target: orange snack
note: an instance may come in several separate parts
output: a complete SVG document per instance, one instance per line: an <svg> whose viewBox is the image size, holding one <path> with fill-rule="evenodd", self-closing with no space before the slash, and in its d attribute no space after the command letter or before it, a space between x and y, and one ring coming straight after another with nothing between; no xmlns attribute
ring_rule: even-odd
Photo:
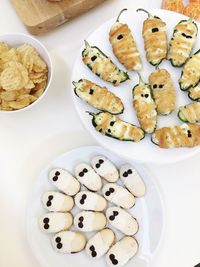
<svg viewBox="0 0 200 267"><path fill-rule="evenodd" d="M200 20L200 2L195 2L188 4L184 9L183 14L196 20Z"/></svg>
<svg viewBox="0 0 200 267"><path fill-rule="evenodd" d="M200 3L200 0L191 0L188 2L193 3Z"/></svg>
<svg viewBox="0 0 200 267"><path fill-rule="evenodd" d="M162 4L162 8L168 10L175 11L181 13L183 12L184 8L183 0L163 0Z"/></svg>

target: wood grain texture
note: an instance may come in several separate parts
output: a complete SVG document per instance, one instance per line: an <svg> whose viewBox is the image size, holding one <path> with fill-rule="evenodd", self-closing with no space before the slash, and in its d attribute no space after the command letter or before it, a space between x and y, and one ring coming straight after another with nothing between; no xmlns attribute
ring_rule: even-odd
<svg viewBox="0 0 200 267"><path fill-rule="evenodd" d="M49 2L46 0L11 0L12 3L18 15L21 19L24 24L27 28L29 32L35 35L41 34L47 32L52 29L60 25L74 17L79 15L85 12L106 0L63 0L60 2Z"/></svg>

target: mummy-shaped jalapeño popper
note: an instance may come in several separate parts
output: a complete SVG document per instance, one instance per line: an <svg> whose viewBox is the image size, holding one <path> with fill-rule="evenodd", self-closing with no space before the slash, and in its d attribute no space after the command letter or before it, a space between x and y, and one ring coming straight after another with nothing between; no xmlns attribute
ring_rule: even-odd
<svg viewBox="0 0 200 267"><path fill-rule="evenodd" d="M152 96L152 91L150 85L143 82L140 75L139 76L139 84L138 84L134 87L132 92L133 96L133 106L135 110L138 119L141 127L144 131L148 133L152 133L155 130L157 122L157 116L156 105Z"/></svg>
<svg viewBox="0 0 200 267"><path fill-rule="evenodd" d="M127 70L134 70L138 71L141 70L142 66L140 55L136 45L136 43L134 39L130 29L128 25L123 23L119 22L119 18L123 11L127 10L128 9L123 9L120 13L115 23L112 27L109 34L109 39L112 46L113 51L115 55L121 63L125 66Z"/></svg>
<svg viewBox="0 0 200 267"><path fill-rule="evenodd" d="M91 71L105 81L112 83L114 86L118 86L120 83L124 82L129 79L129 77L127 73L122 70L119 69L108 56L103 53L98 47L94 46L90 46L88 42L84 41L86 46L82 53L82 59L83 61L88 67Z"/></svg>
<svg viewBox="0 0 200 267"><path fill-rule="evenodd" d="M149 77L149 82L151 86L153 95L157 108L157 113L163 115L167 115L171 113L175 108L176 104L176 90L173 84L172 78L167 70L157 68Z"/></svg>
<svg viewBox="0 0 200 267"><path fill-rule="evenodd" d="M188 95L191 100L200 102L200 82L194 87L189 88L188 93Z"/></svg>
<svg viewBox="0 0 200 267"><path fill-rule="evenodd" d="M194 46L198 30L196 23L190 18L187 20L183 20L178 23L175 27L173 34L173 35L170 41L168 54L168 58L173 66L178 67L180 67L184 65L188 58L189 58L192 51L193 46Z"/></svg>
<svg viewBox="0 0 200 267"><path fill-rule="evenodd" d="M148 62L153 65L158 65L160 64L162 60L167 58L167 53L168 47L167 42L166 23L162 21L159 17L151 15L150 13L143 9L139 9L136 11L143 11L147 13L148 14L148 18L144 21L143 26L143 31L144 45L146 53L146 57Z"/></svg>
<svg viewBox="0 0 200 267"><path fill-rule="evenodd" d="M186 123L180 126L166 127L164 127L157 130L156 130L152 136L152 142L161 147L162 148L169 148L190 147L194 147L198 145L200 145L200 125L194 124L186 124Z"/></svg>
<svg viewBox="0 0 200 267"><path fill-rule="evenodd" d="M200 79L200 48L186 63L183 68L181 76L179 80L179 82L181 90L187 90L192 87L194 87L199 83Z"/></svg>
<svg viewBox="0 0 200 267"><path fill-rule="evenodd" d="M198 102L194 103L191 103L187 105L179 107L178 117L184 122L194 123L199 122L200 122L200 103L196 103Z"/></svg>
<svg viewBox="0 0 200 267"><path fill-rule="evenodd" d="M121 99L111 92L105 87L102 87L90 81L85 79L82 79L77 82L73 82L74 87L75 86L74 90L75 94L83 100L85 101L92 106L100 110L107 111L111 113L112 114L118 114L123 113L124 107L122 102Z"/></svg>
<svg viewBox="0 0 200 267"><path fill-rule="evenodd" d="M144 137L144 131L138 127L134 125L121 120L120 118L107 112L101 112L96 114L92 113L88 113L93 117L92 122L93 125L96 130L104 135L123 141L128 141L137 142L143 139Z"/></svg>

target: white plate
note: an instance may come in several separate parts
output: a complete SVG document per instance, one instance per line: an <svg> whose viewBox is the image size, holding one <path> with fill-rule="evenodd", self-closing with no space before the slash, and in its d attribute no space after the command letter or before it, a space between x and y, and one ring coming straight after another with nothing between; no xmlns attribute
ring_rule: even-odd
<svg viewBox="0 0 200 267"><path fill-rule="evenodd" d="M97 113L98 111L82 101L72 92L75 106L83 124L93 137L103 146L107 149L131 160L136 160L142 162L166 163L179 161L191 156L200 151L200 147L190 148L166 149L162 149L155 145L151 141L151 135L146 134L146 138L138 143L119 141L109 137L104 136L96 131L92 125L90 116L85 111L91 111ZM125 107L125 111L120 117L121 119L134 124L139 125L135 112L132 106L132 89L138 82L138 78L136 72L129 72L131 80L123 83L118 87L114 87L109 83L103 81L90 71L88 67L83 64L81 57L81 51L83 50L84 46L83 46L77 56L72 75L72 81L77 81L82 78L88 79L102 86L105 86L121 98ZM120 19L121 22L128 23L131 29L142 57L143 66L143 70L141 73L144 81L148 82L148 76L155 68L146 61L145 52L143 46L142 29L143 21L147 18L147 14L133 10L130 10L123 13ZM177 90L177 108L170 116L159 116L158 121L158 128L165 126L179 125L183 123L178 119L177 114L178 106L188 104L190 100L185 92L182 92L179 88L178 82L181 72L181 68L175 68L171 66L170 62L165 60L160 64L160 68L166 68L171 74ZM105 23L101 26L86 39L92 45L98 46L103 51L112 58L115 63L121 68L125 70L123 66L118 62L112 51L112 49L108 39L110 29L116 19L115 18ZM181 20L188 18L180 14L155 8L154 10L148 10L153 14L158 16L167 23L168 38L171 38L174 26ZM198 37L194 51L196 51L200 48L196 45L200 43L200 37Z"/></svg>
<svg viewBox="0 0 200 267"><path fill-rule="evenodd" d="M26 219L28 240L32 250L42 267L80 267L84 266L91 267L95 266L100 267L106 266L104 258L93 260L88 257L84 251L77 254L69 254L62 255L54 251L50 241L53 236L43 233L38 226L38 217L46 212L41 203L41 195L48 190L55 189L48 180L48 173L52 168L59 167L66 169L73 173L74 168L77 163L86 162L90 162L91 158L96 155L104 155L114 162L118 167L127 162L111 154L98 146L89 146L87 147L81 147L70 151L64 154L59 157L43 170L39 177L31 195L27 208L27 214ZM138 165L134 165L142 177L146 185L147 191L145 197L136 199L136 206L129 211L137 218L140 226L138 234L136 236L140 247L137 256L131 260L126 266L129 267L144 267L148 266L159 247L164 231L165 220L162 200L158 189L156 185L145 169Z"/></svg>

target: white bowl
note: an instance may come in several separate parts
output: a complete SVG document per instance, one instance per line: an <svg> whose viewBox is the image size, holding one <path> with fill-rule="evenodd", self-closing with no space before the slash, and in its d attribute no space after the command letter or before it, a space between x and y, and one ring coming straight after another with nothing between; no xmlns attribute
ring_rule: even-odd
<svg viewBox="0 0 200 267"><path fill-rule="evenodd" d="M36 104L46 95L47 91L50 86L52 79L53 70L51 58L48 51L44 45L39 41L33 37L29 35L21 33L6 33L8 34L4 34L0 35L0 42L4 42L8 43L9 46L13 47L17 47L25 43L27 43L33 46L37 51L43 60L44 60L48 67L48 76L47 85L43 93L38 99L28 106L21 109L8 111L4 110L0 110L0 114L3 113L14 113L27 110L31 108Z"/></svg>

